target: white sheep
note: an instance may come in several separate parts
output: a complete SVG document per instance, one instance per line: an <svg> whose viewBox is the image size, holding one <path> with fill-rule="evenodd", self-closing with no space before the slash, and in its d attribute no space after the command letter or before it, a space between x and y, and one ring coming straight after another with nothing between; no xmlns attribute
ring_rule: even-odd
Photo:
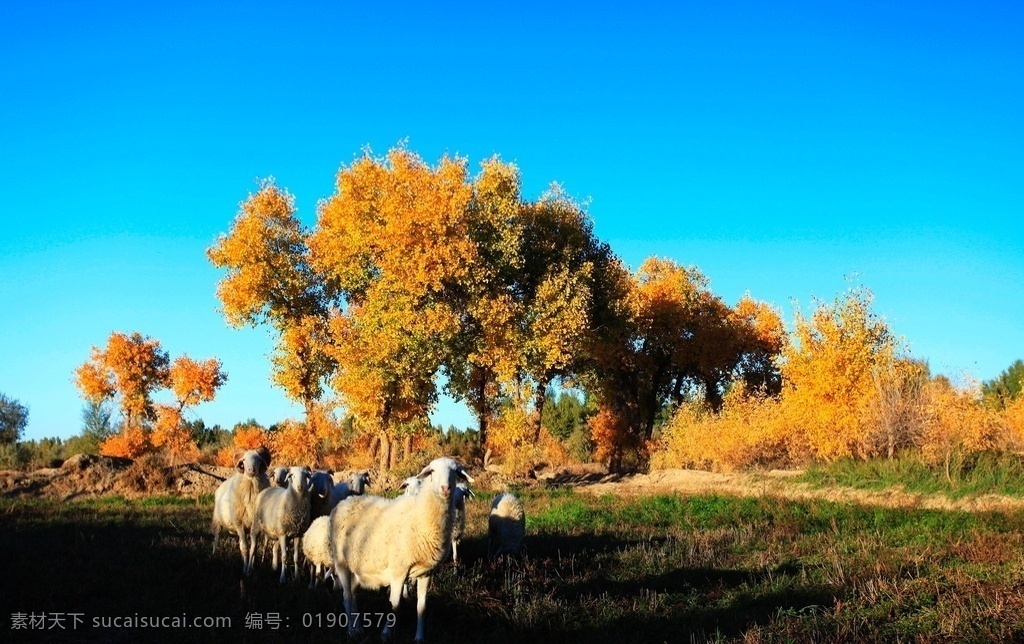
<svg viewBox="0 0 1024 644"><path fill-rule="evenodd" d="M347 497L354 495L363 495L366 487L370 485L370 478L368 472L355 472L351 474L348 481L340 482L334 485L333 496L331 509Z"/></svg>
<svg viewBox="0 0 1024 644"><path fill-rule="evenodd" d="M488 519L488 557L504 554L521 554L522 543L525 533L525 511L522 502L513 494L506 492L498 495L493 501Z"/></svg>
<svg viewBox="0 0 1024 644"><path fill-rule="evenodd" d="M214 496L214 505L211 529L213 536L213 553L216 553L221 527L226 528L239 536L239 546L243 563L243 574L248 574L252 567L254 551L249 548L248 533L252 528L257 498L261 491L269 487L270 483L266 473L271 461L271 454L264 446L238 455L236 465L237 472L218 486Z"/></svg>
<svg viewBox="0 0 1024 644"><path fill-rule="evenodd" d="M396 613L406 579L417 579L417 618L416 641L424 640L424 613L430 576L446 556L450 544L453 521L453 492L458 480L474 481L454 459L445 457L433 460L417 476L424 482L419 494L398 496L395 500L372 496L353 496L341 502L331 514L331 547L335 576L343 591L345 611L351 616L349 634L358 634L362 629L356 618L357 608L355 592L361 585L373 589L389 585L392 610ZM387 624L380 635L385 639L391 636L391 627Z"/></svg>
<svg viewBox="0 0 1024 644"><path fill-rule="evenodd" d="M469 488L465 481L459 481L457 484L453 493L453 510L454 516L451 543L453 562L458 565L457 546L465 531L466 511L466 498L474 498L474 494Z"/></svg>
<svg viewBox="0 0 1024 644"><path fill-rule="evenodd" d="M334 490L335 486L333 477L331 471L318 470L313 472L310 478L311 485L310 504L310 519L313 520L322 516L328 515L336 504Z"/></svg>
<svg viewBox="0 0 1024 644"><path fill-rule="evenodd" d="M414 476L410 476L401 483L398 489L402 491L404 495L416 495L422 486L422 480Z"/></svg>
<svg viewBox="0 0 1024 644"><path fill-rule="evenodd" d="M330 550L330 516L321 516L312 521L302 538L302 552L310 566L311 572L310 588L315 588L324 572L330 577L333 566Z"/></svg>
<svg viewBox="0 0 1024 644"><path fill-rule="evenodd" d="M257 499L251 535L251 549L255 549L257 535L261 533L279 541L274 547L280 551L281 559L280 583L284 583L286 578L287 564L288 540L294 539L294 557L295 577L299 577L300 537L310 523L310 468L296 466L291 468L286 478L289 484L288 488L269 487L261 492Z"/></svg>

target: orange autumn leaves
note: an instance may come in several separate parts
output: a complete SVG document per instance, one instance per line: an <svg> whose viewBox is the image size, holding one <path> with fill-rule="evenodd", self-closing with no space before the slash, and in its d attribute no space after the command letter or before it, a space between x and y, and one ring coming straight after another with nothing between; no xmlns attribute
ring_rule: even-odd
<svg viewBox="0 0 1024 644"><path fill-rule="evenodd" d="M134 458L154 447L162 447L179 460L194 460L199 452L182 415L187 408L213 400L217 389L227 380L220 363L215 357L201 362L183 355L172 362L157 340L142 336L138 331L130 335L114 331L103 348L93 347L90 359L75 371L75 382L85 398L91 402L100 403L112 400L120 407L123 421L123 432L107 439L100 447L101 454ZM172 402L155 402L154 395L165 388L169 391Z"/></svg>
<svg viewBox="0 0 1024 644"><path fill-rule="evenodd" d="M773 398L740 386L729 390L719 413L713 414L698 405L684 405L677 410L658 438L650 443L654 467L695 467L730 470L759 466L781 466L846 458L894 457L899 451L914 450L928 462L944 467L949 477L951 462L966 455L989 450L1004 451L1020 449L1024 436L1018 416L1024 404L1019 401L1001 410L984 404L975 387L956 387L943 377L931 377L925 364L908 358L884 320L871 311L872 294L864 288L852 289L831 303L818 302L810 315L797 314L795 328L780 354L781 395Z"/></svg>

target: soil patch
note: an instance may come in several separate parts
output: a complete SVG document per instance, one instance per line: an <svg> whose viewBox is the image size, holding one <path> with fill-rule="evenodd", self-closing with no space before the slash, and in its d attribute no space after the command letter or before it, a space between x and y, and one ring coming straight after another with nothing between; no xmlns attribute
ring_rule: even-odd
<svg viewBox="0 0 1024 644"><path fill-rule="evenodd" d="M120 495L131 498L156 494L174 494L195 497L213 493L219 484L234 472L231 468L188 464L169 466L154 458L129 459L85 454L78 454L67 460L58 468L46 468L29 472L5 470L0 472L0 497L22 497L64 500L112 495Z"/></svg>

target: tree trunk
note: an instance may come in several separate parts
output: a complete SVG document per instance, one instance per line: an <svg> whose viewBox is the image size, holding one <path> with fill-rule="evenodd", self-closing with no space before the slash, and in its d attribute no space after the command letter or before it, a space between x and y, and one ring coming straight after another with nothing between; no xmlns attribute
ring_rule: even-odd
<svg viewBox="0 0 1024 644"><path fill-rule="evenodd" d="M486 388L487 380L486 376L482 374L479 379L476 410L478 418L479 436L481 446L486 446L488 418L486 398Z"/></svg>
<svg viewBox="0 0 1024 644"><path fill-rule="evenodd" d="M379 437L374 436L370 438L368 449L371 461L377 459L379 447Z"/></svg>
<svg viewBox="0 0 1024 644"><path fill-rule="evenodd" d="M713 411L717 413L721 410L724 402L723 398L716 384L709 378L704 378L703 382L705 390L705 400Z"/></svg>
<svg viewBox="0 0 1024 644"><path fill-rule="evenodd" d="M413 437L411 434L404 437L403 456L403 460L407 460L411 457L412 453L413 445Z"/></svg>
<svg viewBox="0 0 1024 644"><path fill-rule="evenodd" d="M389 443L389 452L390 458L388 470L391 471L397 466L399 453L399 442L397 438L392 438Z"/></svg>
<svg viewBox="0 0 1024 644"><path fill-rule="evenodd" d="M391 441L387 433L382 431L379 440L380 444L379 455L379 466L381 471L384 472L390 471L391 467Z"/></svg>
<svg viewBox="0 0 1024 644"><path fill-rule="evenodd" d="M534 444L539 443L542 424L542 415L543 409L546 399L546 390L551 378L545 378L538 382L538 386L534 396L534 401L535 417L533 420L533 426Z"/></svg>

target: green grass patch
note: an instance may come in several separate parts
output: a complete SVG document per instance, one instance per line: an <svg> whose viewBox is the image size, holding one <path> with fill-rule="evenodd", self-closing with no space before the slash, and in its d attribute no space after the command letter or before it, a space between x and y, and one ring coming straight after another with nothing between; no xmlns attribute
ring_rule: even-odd
<svg viewBox="0 0 1024 644"><path fill-rule="evenodd" d="M482 494L468 505L467 534L460 547L461 566L442 565L432 583L426 627L431 642L822 641L970 640L1007 641L1024 639L1024 515L878 508L811 500L664 495L640 498L594 497L567 490L522 489L529 521L524 559L486 559L486 517L492 495ZM346 638L339 629L326 627L327 615L340 612L340 594L324 588L309 591L304 581L281 586L265 561L250 578L242 578L236 539L225 535L217 554L210 555L210 503L170 497L69 502L0 500L0 547L8 556L0 592L7 600L0 621L0 633L10 632L13 613L80 612L89 618L115 615L222 616L232 619L232 626L200 629L119 629L89 627L63 638L47 631L9 633L15 641L254 641L334 642ZM405 600L400 608L396 642L411 641L415 627L415 602ZM360 591L361 610L372 613L388 611L386 591ZM279 630L245 628L246 615L278 615L283 623Z"/></svg>
<svg viewBox="0 0 1024 644"><path fill-rule="evenodd" d="M899 488L911 493L940 494L952 499L988 494L1024 496L1024 457L1008 453L983 453L951 456L948 463L932 464L925 462L917 453L903 453L892 459L873 459L868 461L845 459L829 464L812 465L797 479L818 487L841 486L870 490L881 490Z"/></svg>

